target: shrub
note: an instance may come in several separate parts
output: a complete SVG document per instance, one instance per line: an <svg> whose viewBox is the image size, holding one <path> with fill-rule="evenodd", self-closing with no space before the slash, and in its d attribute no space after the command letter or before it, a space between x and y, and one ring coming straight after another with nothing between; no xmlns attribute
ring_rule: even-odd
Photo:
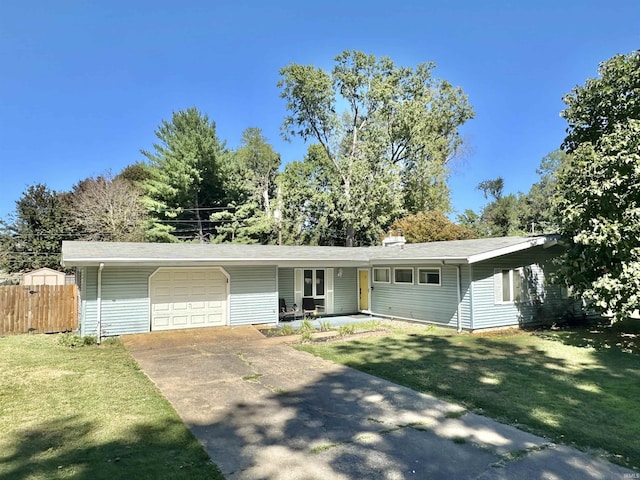
<svg viewBox="0 0 640 480"><path fill-rule="evenodd" d="M286 324L281 327L278 331L279 335L286 336L295 334L295 329L290 325Z"/></svg>
<svg viewBox="0 0 640 480"><path fill-rule="evenodd" d="M305 318L301 323L301 324L299 328L299 333L303 333L308 332L310 333L315 331L315 329L309 319Z"/></svg>
<svg viewBox="0 0 640 480"><path fill-rule="evenodd" d="M340 336L343 336L356 333L355 332L355 326L352 324L347 324L349 325L344 325L340 326L338 331Z"/></svg>
<svg viewBox="0 0 640 480"><path fill-rule="evenodd" d="M73 348L77 347L95 345L97 342L97 338L94 336L87 336L83 337L74 333L69 332L67 333L63 333L58 335L57 341L58 345Z"/></svg>
<svg viewBox="0 0 640 480"><path fill-rule="evenodd" d="M325 332L331 330L331 324L329 320L320 320L319 323L320 325L319 330L323 332Z"/></svg>
<svg viewBox="0 0 640 480"><path fill-rule="evenodd" d="M301 329L300 339L301 343L308 342L310 342L312 339L312 330L303 330Z"/></svg>

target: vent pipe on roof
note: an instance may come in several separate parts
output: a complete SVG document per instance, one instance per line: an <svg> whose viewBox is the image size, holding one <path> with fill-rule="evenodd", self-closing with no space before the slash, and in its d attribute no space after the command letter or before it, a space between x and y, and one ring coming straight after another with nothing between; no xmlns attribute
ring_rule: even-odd
<svg viewBox="0 0 640 480"><path fill-rule="evenodd" d="M390 232L388 237L384 238L382 241L382 247L396 246L400 246L402 248L406 243L406 239L402 234L402 230L397 230L396 234Z"/></svg>

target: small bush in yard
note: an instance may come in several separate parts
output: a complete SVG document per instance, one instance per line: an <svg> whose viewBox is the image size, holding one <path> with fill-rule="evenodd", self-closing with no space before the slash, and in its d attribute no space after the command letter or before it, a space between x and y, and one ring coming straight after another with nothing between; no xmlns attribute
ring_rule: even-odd
<svg viewBox="0 0 640 480"><path fill-rule="evenodd" d="M301 328L301 334L300 339L301 343L308 342L310 342L312 339L312 331L310 330L304 330L303 332Z"/></svg>
<svg viewBox="0 0 640 480"><path fill-rule="evenodd" d="M338 331L340 336L350 335L355 333L355 327L352 323L348 325L344 325L340 326Z"/></svg>
<svg viewBox="0 0 640 480"><path fill-rule="evenodd" d="M329 320L320 320L320 331L325 332L331 330L331 324Z"/></svg>
<svg viewBox="0 0 640 480"><path fill-rule="evenodd" d="M295 334L295 329L290 325L283 325L279 330L279 334L283 336L286 336Z"/></svg>
<svg viewBox="0 0 640 480"><path fill-rule="evenodd" d="M299 328L299 332L302 334L308 332L310 333L315 331L315 329L312 324L311 321L305 318L302 322Z"/></svg>
<svg viewBox="0 0 640 480"><path fill-rule="evenodd" d="M63 333L58 335L57 341L58 345L72 348L77 347L93 345L97 344L97 338L94 336L81 336L70 332L68 333Z"/></svg>

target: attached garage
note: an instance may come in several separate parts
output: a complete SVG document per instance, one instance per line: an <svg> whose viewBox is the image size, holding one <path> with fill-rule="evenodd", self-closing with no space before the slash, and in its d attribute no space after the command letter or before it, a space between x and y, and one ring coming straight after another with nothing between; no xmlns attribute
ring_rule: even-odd
<svg viewBox="0 0 640 480"><path fill-rule="evenodd" d="M158 268L149 278L151 328L154 331L228 325L229 276L222 268Z"/></svg>

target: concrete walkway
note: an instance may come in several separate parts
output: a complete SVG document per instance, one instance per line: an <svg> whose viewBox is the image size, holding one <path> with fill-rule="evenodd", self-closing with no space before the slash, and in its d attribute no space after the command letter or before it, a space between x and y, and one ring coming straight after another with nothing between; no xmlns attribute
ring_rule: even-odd
<svg viewBox="0 0 640 480"><path fill-rule="evenodd" d="M266 339L252 327L227 327L124 336L123 341L143 370L157 385L228 479L294 480L389 479L514 479L610 479L637 478L635 473L567 447L552 444L544 439L471 413L467 413L460 407L293 349L277 339Z"/></svg>

